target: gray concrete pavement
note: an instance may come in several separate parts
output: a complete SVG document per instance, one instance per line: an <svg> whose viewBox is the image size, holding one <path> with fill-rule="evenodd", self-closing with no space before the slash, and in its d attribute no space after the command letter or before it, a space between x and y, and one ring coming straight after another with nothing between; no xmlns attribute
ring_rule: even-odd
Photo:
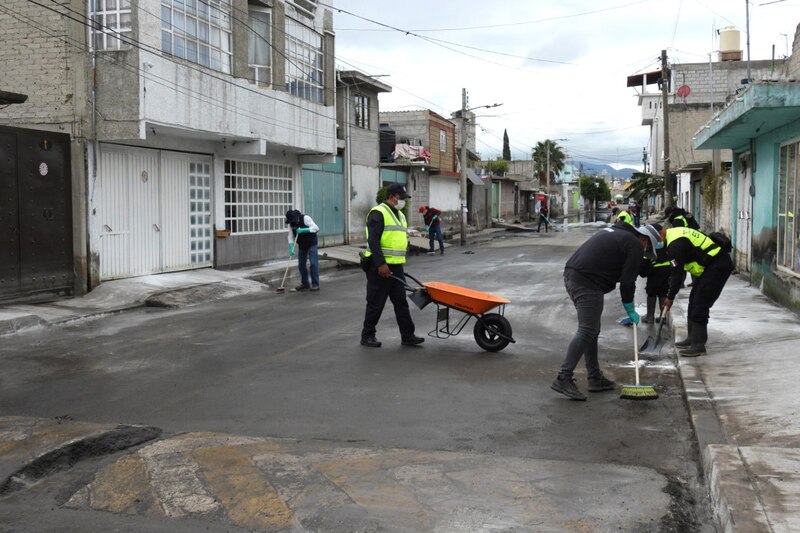
<svg viewBox="0 0 800 533"><path fill-rule="evenodd" d="M794 378L798 372L795 360L800 332L800 317L772 303L742 279L734 277L729 282L714 308L709 326L709 355L694 359L681 359L679 366L720 530L742 532L758 531L781 532L800 531L800 425ZM17 305L0 308L0 335L11 334L20 328L36 327L110 313L145 305L180 305L249 292L272 291L275 287L258 281L282 276L285 263L240 271L224 272L208 269L106 282L86 297L39 305ZM459 472L475 470L475 458L442 456L431 463L420 462L416 470L401 473L419 485L413 490L424 490L446 465L457 459ZM689 289L683 289L675 303L672 316L676 336L682 336ZM516 476L536 475L533 465L497 465L503 472L514 471ZM339 473L343 481L355 471L364 474L364 468L350 465ZM94 506L77 494L71 505L78 507ZM576 233L564 232L551 235L552 239L573 239ZM340 451L320 450L328 464ZM621 480L636 473L620 472ZM633 482L645 482L645 472ZM524 519L521 524L538 518L532 516ZM509 495L509 506L517 496ZM258 446L268 446L260 438Z"/></svg>

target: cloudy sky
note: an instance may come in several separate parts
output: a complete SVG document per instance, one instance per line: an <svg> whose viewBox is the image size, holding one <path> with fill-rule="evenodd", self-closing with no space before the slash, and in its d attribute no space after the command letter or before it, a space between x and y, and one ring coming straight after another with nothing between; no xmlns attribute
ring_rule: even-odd
<svg viewBox="0 0 800 533"><path fill-rule="evenodd" d="M503 103L495 109L478 109L478 150L485 159L501 155L503 131L508 130L513 159L528 158L533 145L546 139L567 139L558 143L575 159L639 168L648 137L637 104L635 89L626 87L626 76L659 69L661 50L666 48L670 63L707 63L720 47L716 31L732 25L741 31L741 46L746 60L747 0L402 0L333 0L337 69L363 71L394 87L391 93L380 95L381 110L430 109L446 117L461 107L461 88L467 88L470 107ZM750 56L752 60L766 59L789 54L800 17L800 0L750 0Z"/></svg>

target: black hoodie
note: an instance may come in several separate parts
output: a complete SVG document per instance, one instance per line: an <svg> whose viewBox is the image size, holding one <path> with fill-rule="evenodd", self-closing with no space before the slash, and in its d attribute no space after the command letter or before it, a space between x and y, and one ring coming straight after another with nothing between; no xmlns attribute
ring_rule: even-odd
<svg viewBox="0 0 800 533"><path fill-rule="evenodd" d="M644 248L638 238L639 234L633 226L624 222L617 222L612 226L599 231L582 244L567 261L564 273L565 277L581 285L607 293L613 291L618 282L620 285L620 293L623 303L633 302L636 282L644 252Z"/></svg>

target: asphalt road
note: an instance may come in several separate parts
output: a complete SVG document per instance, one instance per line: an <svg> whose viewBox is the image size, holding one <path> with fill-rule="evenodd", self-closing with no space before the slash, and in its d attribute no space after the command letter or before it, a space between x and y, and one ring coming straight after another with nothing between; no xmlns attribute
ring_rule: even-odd
<svg viewBox="0 0 800 533"><path fill-rule="evenodd" d="M504 296L512 301L505 311L517 342L498 353L485 352L473 341L471 321L460 335L446 339L428 338L421 347L402 347L390 303L377 330L382 349L362 348L358 342L364 307L364 276L357 268L324 275L319 292L247 296L177 309L145 309L4 337L0 346L0 414L51 419L58 416L102 424L138 424L162 428L166 440L186 434L246 436L250 457L261 457L262 471L291 454L295 462L321 473L368 513L331 516L287 496L292 488L274 488L286 504L285 521L264 524L235 519L224 497L210 497L209 508L194 512L182 503L99 507L90 497L104 468L120 474L120 453L85 461L33 487L0 500L0 516L12 532L59 524L66 530L87 526L135 531L197 530L200 524L210 531L307 529L311 530L674 531L713 531L692 433L673 355L666 353L643 368L643 381L656 384L661 398L647 403L620 400L619 391L589 394L588 402L572 402L549 389L576 325L575 312L563 288L561 275L565 259L590 230L565 233L506 235L464 253L456 246L445 255L412 257L406 270L424 281L443 281ZM467 515L443 523L435 517L456 508L442 502L422 521L423 511L400 513L394 504L374 505L381 483L353 485L353 457L378 456L371 468L397 473L397 449L410 454L403 464L450 465L464 475L460 490L514 473L551 499L537 511L507 518L508 508L526 499L470 488L481 497L493 520ZM615 324L624 313L616 291L608 295L600 342L601 362L606 375L621 384L633 382L631 330ZM435 308L411 309L419 335L434 328ZM152 449L139 454L155 486ZM421 495L419 472L403 481ZM585 375L579 366L578 386L586 391ZM216 457L204 451L208 473ZM553 478L559 489L535 484Z"/></svg>

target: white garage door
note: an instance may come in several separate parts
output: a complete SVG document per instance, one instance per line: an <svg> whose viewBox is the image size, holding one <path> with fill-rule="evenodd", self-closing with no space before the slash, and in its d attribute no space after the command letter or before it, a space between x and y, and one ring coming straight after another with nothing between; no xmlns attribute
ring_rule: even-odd
<svg viewBox="0 0 800 533"><path fill-rule="evenodd" d="M102 146L98 175L100 197L98 208L100 227L100 276L104 280L209 266L213 264L211 209L211 157L163 151Z"/></svg>

